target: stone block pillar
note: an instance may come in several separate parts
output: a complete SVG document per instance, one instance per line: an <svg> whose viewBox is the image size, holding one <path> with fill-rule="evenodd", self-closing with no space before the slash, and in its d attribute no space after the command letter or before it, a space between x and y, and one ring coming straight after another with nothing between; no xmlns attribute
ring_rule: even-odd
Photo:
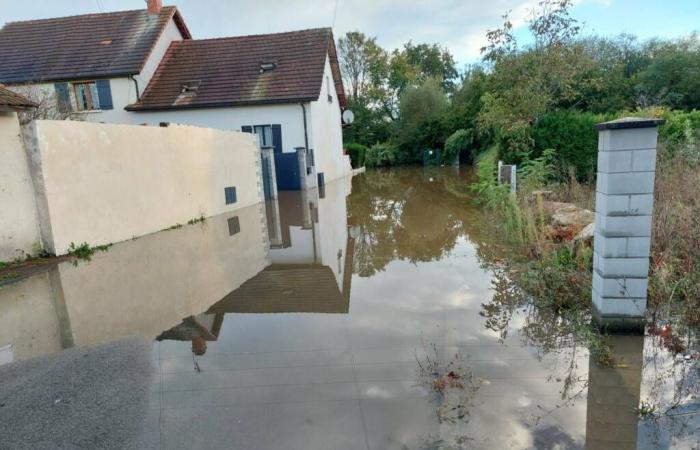
<svg viewBox="0 0 700 450"><path fill-rule="evenodd" d="M303 190L315 188L317 184L316 179L315 167L310 162L308 159L308 152L306 148L302 147L296 147L295 150L297 155L299 166L300 185L300 189Z"/></svg>
<svg viewBox="0 0 700 450"><path fill-rule="evenodd" d="M274 147L264 146L261 149L261 162L263 166L262 174L263 178L262 183L263 181L265 196L265 200L277 198L278 194L276 179L276 170L274 154Z"/></svg>
<svg viewBox="0 0 700 450"><path fill-rule="evenodd" d="M643 321L646 308L651 232L651 217L652 213L658 127L664 121L653 119L625 118L597 125L599 134L598 170L596 192L596 213L594 247L592 300L594 317L600 326L613 331L643 331Z"/></svg>

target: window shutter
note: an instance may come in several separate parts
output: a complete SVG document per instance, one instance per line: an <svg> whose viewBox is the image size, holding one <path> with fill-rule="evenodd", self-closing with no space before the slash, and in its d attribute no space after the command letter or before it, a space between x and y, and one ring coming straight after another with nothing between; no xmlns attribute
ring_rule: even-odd
<svg viewBox="0 0 700 450"><path fill-rule="evenodd" d="M272 140L275 153L282 153L283 150L282 143L281 125L277 124L271 125L272 135Z"/></svg>
<svg viewBox="0 0 700 450"><path fill-rule="evenodd" d="M69 90L68 83L55 83L54 87L56 92L57 101L57 105L59 112L63 113L67 113L72 110L71 106Z"/></svg>
<svg viewBox="0 0 700 450"><path fill-rule="evenodd" d="M99 104L100 109L105 110L109 110L113 109L113 105L110 84L110 80L106 79L96 80L96 86L98 94Z"/></svg>
<svg viewBox="0 0 700 450"><path fill-rule="evenodd" d="M247 133L253 133L253 131L252 126L242 126L241 129L242 132Z"/></svg>

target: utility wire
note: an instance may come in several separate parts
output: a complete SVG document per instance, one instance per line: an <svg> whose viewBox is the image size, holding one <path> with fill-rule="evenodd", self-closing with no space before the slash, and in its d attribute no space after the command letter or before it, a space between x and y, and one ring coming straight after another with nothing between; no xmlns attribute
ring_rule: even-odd
<svg viewBox="0 0 700 450"><path fill-rule="evenodd" d="M337 13L338 8L339 0L335 0L335 4L332 23L331 29L335 28L335 25Z"/></svg>
<svg viewBox="0 0 700 450"><path fill-rule="evenodd" d="M104 11L103 5L102 4L100 0L96 0L97 6L100 13L103 13Z"/></svg>

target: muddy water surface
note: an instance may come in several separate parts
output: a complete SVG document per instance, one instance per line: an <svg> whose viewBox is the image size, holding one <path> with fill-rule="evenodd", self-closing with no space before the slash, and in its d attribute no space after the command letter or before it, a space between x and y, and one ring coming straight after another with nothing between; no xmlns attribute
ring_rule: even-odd
<svg viewBox="0 0 700 450"><path fill-rule="evenodd" d="M669 354L659 337L613 336L614 367L601 367L549 317L524 306L500 315L507 289L497 262L508 257L508 248L499 241L494 222L474 207L464 186L470 174L452 169L409 169L373 172L307 192L283 192L277 201L119 244L76 265L65 261L49 271L0 288L0 363L9 365L72 348L103 344L138 335L154 339L148 408L143 417L144 447L175 449L579 449L698 449L700 415L697 359L691 354ZM652 405L655 413L641 419L639 405Z"/></svg>

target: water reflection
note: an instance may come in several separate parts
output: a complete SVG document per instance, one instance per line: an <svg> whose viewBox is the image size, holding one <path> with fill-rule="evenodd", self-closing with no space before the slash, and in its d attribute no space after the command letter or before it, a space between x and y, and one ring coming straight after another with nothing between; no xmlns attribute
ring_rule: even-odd
<svg viewBox="0 0 700 450"><path fill-rule="evenodd" d="M346 184L332 184L327 190L327 200L319 201L318 191L285 193L265 206L257 205L208 219L202 223L160 232L112 246L108 252L95 255L90 262L61 263L41 274L0 289L0 346L3 364L56 352L69 347L109 342L132 335L153 336L158 340L189 341L194 354L204 355L208 343L218 339L225 313L315 312L347 313L349 308L350 276L344 276L347 250L352 253L352 242L348 239L345 199L350 187ZM278 227L266 226L265 207L280 211ZM272 244L279 230L282 237L279 245Z"/></svg>
<svg viewBox="0 0 700 450"><path fill-rule="evenodd" d="M698 361L672 354L662 335L613 340L613 367L599 367L563 320L531 308L497 265L507 248L496 238L488 219L472 206L465 185L471 175L449 169L409 169L367 174L345 182L327 184L323 197L318 191L283 193L274 201L205 222L119 244L76 267L67 264L0 290L0 348L10 347L14 361L58 351L62 348L109 341L136 333L156 338L151 412L157 448L364 449L461 449L692 448L697 445ZM637 409L644 402L655 405L657 414L642 420Z"/></svg>

